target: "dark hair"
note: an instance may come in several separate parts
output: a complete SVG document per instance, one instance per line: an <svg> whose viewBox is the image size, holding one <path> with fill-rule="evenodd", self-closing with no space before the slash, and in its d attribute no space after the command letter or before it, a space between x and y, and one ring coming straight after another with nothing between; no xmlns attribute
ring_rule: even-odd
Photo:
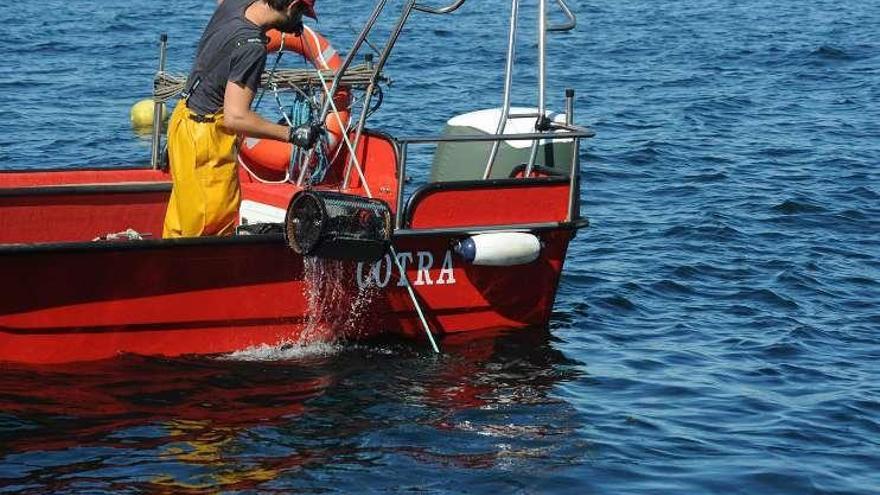
<svg viewBox="0 0 880 495"><path fill-rule="evenodd" d="M282 11L288 8L288 7L297 0L265 0L266 3L273 9L278 11Z"/></svg>

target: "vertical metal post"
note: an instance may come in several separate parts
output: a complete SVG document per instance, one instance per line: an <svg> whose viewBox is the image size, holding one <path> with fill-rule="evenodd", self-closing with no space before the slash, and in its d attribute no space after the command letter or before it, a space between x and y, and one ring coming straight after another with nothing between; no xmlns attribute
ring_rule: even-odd
<svg viewBox="0 0 880 495"><path fill-rule="evenodd" d="M547 9L546 0L539 0L538 37L538 41L539 83L538 93L539 105L539 120L545 117L545 109L546 98L545 94L546 76L546 29L547 31L546 14Z"/></svg>
<svg viewBox="0 0 880 495"><path fill-rule="evenodd" d="M401 229L403 225L404 203L404 190L406 179L406 163L408 147L408 143L404 142L401 147L398 166L398 180L397 201L395 217L395 229Z"/></svg>
<svg viewBox="0 0 880 495"><path fill-rule="evenodd" d="M163 111L164 103L160 101L156 101L154 96L154 112L152 126L151 159L151 168L155 170L159 169L159 157L161 146L161 136L163 117ZM167 34L163 32L160 36L159 65L158 70L159 73L164 72L166 63L167 41Z"/></svg>
<svg viewBox="0 0 880 495"><path fill-rule="evenodd" d="M580 159L579 155L580 143L580 139L576 138L573 141L572 157L570 171L570 186L568 204L568 221L574 221L580 217ZM574 99L575 93L574 89L568 88L565 90L566 124L572 125L574 120Z"/></svg>
<svg viewBox="0 0 880 495"><path fill-rule="evenodd" d="M579 153L580 145L580 138L573 138L573 145L574 147L572 156L570 172L570 186L568 204L568 221L573 221L580 218L580 157Z"/></svg>
<svg viewBox="0 0 880 495"><path fill-rule="evenodd" d="M508 52L505 73L505 83L501 114L499 122L496 129L496 134L503 134L505 130L508 117L509 117L513 67L515 59L515 47L519 0L512 0L510 26L508 44ZM489 178L501 143L501 141L493 141L489 157L484 171L483 178L485 180Z"/></svg>
<svg viewBox="0 0 880 495"><path fill-rule="evenodd" d="M538 112L538 123L542 123L546 118L545 95L546 73L546 33L547 29L546 16L546 0L539 0L538 27ZM540 140L533 140L529 161L525 171L525 177L529 177L535 164L538 152L538 148Z"/></svg>
<svg viewBox="0 0 880 495"><path fill-rule="evenodd" d="M565 98L566 118L565 123L568 125L572 125L574 120L574 101L575 91L571 88L567 88L565 91Z"/></svg>

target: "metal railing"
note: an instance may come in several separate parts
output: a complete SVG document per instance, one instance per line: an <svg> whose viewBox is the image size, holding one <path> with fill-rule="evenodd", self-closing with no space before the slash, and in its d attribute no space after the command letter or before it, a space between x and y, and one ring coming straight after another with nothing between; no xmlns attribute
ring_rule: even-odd
<svg viewBox="0 0 880 495"><path fill-rule="evenodd" d="M545 89L546 85L546 36L548 32L562 32L574 29L577 24L575 16L563 0L555 0L567 19L565 23L553 25L548 25L546 18L547 12L546 0L539 0L538 33L538 114L528 116L536 118L535 129L545 131L546 121ZM516 35L519 12L519 0L512 0L511 9L503 97L500 115L496 130L496 135L504 133L510 113L513 69L516 51ZM491 174L499 149L499 142L494 142L490 151L483 175L483 179L488 179ZM536 141L531 147L529 160L526 174L530 174L538 153L538 146ZM518 115L514 118L522 118L527 116Z"/></svg>
<svg viewBox="0 0 880 495"><path fill-rule="evenodd" d="M576 27L577 23L576 17L567 5L564 0L555 0L563 12L567 19L566 23L553 25L547 27L547 30L551 32L563 32L572 30Z"/></svg>
<svg viewBox="0 0 880 495"><path fill-rule="evenodd" d="M511 0L512 4L502 116L495 134L480 136L443 136L407 137L399 139L397 209L395 216L395 231L402 231L405 210L404 203L408 149L410 145L433 144L444 142L493 142L492 152L483 177L487 180L501 141L529 140L533 142L529 161L526 165L525 178L531 174L536 158L538 146L541 140L573 139L573 149L569 173L569 192L567 221L572 222L578 220L580 216L578 204L580 175L580 139L593 137L595 133L590 129L573 125L573 90L566 90L566 123L546 122L545 99L546 61L545 56L547 32L560 32L572 30L576 25L576 18L564 0L555 0L567 19L566 23L551 25L547 24L547 0L539 0L538 38L539 56L539 110L537 114L510 116L510 100L519 0ZM380 74L413 11L435 14L449 14L459 9L467 0L456 0L446 6L437 8L424 5L415 0L407 0L401 13L374 65L373 80L366 90L363 100L363 109L354 130L353 146L356 150L364 129L367 113ZM387 0L379 0L368 21L356 40L332 83L328 94L332 95L339 85L341 78L356 56L386 5ZM507 118L537 118L536 133L504 134ZM352 155L344 173L343 188L348 186L352 165L357 166ZM326 103L320 118L325 119L329 109ZM519 228L535 228L535 224L522 224ZM417 233L417 230L407 229L408 233ZM500 226L484 226L488 230ZM517 226L502 226L508 228Z"/></svg>
<svg viewBox="0 0 880 495"><path fill-rule="evenodd" d="M473 142L532 141L562 139L573 139L573 149L569 172L569 192L566 222L572 222L579 219L580 215L578 206L580 175L580 139L593 137L596 133L591 129L567 123L550 123L552 132L543 132L508 134L469 135L465 136L453 135L402 137L397 139L399 146L397 204L395 216L395 231L403 229L405 186L407 171L406 165L409 145L432 144L447 142ZM503 228L534 228L534 224L526 225L507 225ZM485 226L486 230L498 226Z"/></svg>
<svg viewBox="0 0 880 495"><path fill-rule="evenodd" d="M547 32L560 32L573 30L577 23L576 18L564 0L555 0L567 19L564 23L552 25L547 23L547 0L539 0L538 33L539 65L538 70L538 114L520 115L510 115L510 99L518 13L520 0L512 0L504 94L501 116L495 133L481 136L448 136L408 137L396 140L400 145L398 165L399 183L397 194L398 203L395 221L396 228L401 230L404 216L403 200L406 177L406 164L409 145L449 142L492 142L493 146L482 178L488 179L501 142L505 141L528 140L533 141L528 162L525 171L525 178L530 176L535 163L539 144L542 140L573 139L573 150L569 174L570 185L567 221L579 219L577 186L580 178L580 140L595 135L590 129L573 125L573 106L574 92L566 89L566 123L547 122L545 104L546 61L545 56ZM353 149L356 149L361 138L373 95L380 80L383 68L413 11L440 15L456 12L467 0L455 0L450 4L437 8L424 5L415 0L408 0L376 62L372 65L373 71L363 99L363 108L354 131ZM319 120L325 121L331 109L330 103L346 72L353 62L386 6L388 0L377 0L375 7L329 86ZM160 159L162 113L160 103L155 107L151 163L154 168L158 168ZM504 134L507 118L537 118L536 133ZM167 37L163 34L160 40L159 72L164 72ZM345 170L343 187L347 187L352 166L350 161Z"/></svg>
<svg viewBox="0 0 880 495"><path fill-rule="evenodd" d="M572 30L576 25L576 18L564 0L555 0L568 20L563 24L549 26L546 19L547 9L546 0L538 0L540 12L538 23L539 38L538 42L539 56L539 110L536 129L545 130L545 96L546 64L545 55L546 35L548 31L558 32ZM467 0L456 0L444 7L436 8L419 3L418 0L408 0L404 5L402 12L374 66L374 75L378 77L413 11L417 11L432 14L449 14L459 9ZM503 133L506 117L509 113L516 26L519 0L512 0L511 26L509 40L504 101L501 119L496 130L497 135ZM342 67L334 80L328 95L332 95L338 86L340 78L356 55L372 29L376 20L385 7L386 0L380 0L363 30L357 38ZM362 135L376 82L367 87L363 100L363 109L358 119L354 132L353 149L357 148ZM347 163L343 182L344 188L348 185L353 166L359 166L352 155ZM532 147L530 159L527 168L527 175L531 173L537 154L537 141ZM484 175L486 178L491 172L491 168L498 151L494 144ZM326 103L320 118L325 119L329 109Z"/></svg>

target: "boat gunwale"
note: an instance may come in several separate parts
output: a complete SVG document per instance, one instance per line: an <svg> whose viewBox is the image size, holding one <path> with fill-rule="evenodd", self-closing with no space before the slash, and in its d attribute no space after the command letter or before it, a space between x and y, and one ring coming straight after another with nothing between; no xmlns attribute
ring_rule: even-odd
<svg viewBox="0 0 880 495"><path fill-rule="evenodd" d="M64 172L89 172L140 171L158 171L148 165L133 165L129 166L123 165L113 165L111 166L90 166L73 168L68 166L56 166L41 168L18 168L0 169L0 175L7 174L49 173Z"/></svg>
<svg viewBox="0 0 880 495"><path fill-rule="evenodd" d="M217 237L203 237L106 241L90 241L0 244L0 256L9 255L30 255L52 253L62 253L143 250L157 250L177 247L181 248L192 247L276 244L285 244L284 235L280 234L258 234ZM481 225L447 228L401 229L392 233L392 240L433 236L446 236L450 237L465 236L488 232L511 231L545 232L552 231L576 231L589 225L588 221L584 216L572 222L555 222L516 224Z"/></svg>
<svg viewBox="0 0 880 495"><path fill-rule="evenodd" d="M7 197L38 196L67 195L116 194L167 192L171 190L172 186L171 182L142 181L137 182L92 183L86 184L67 184L47 185L0 187L0 198Z"/></svg>

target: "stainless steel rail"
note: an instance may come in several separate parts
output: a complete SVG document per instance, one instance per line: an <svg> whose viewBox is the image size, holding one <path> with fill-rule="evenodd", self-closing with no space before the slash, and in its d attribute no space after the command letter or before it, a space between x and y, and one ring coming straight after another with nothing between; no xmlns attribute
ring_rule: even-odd
<svg viewBox="0 0 880 495"><path fill-rule="evenodd" d="M590 138L595 136L595 132L591 129L579 126L556 123L552 123L552 129L566 131L568 132L537 132L531 133L471 135L447 135L425 136L413 136L397 138L397 141L402 144L420 144L444 142L489 142L499 140L528 140L545 139L549 140L560 139L573 139Z"/></svg>
<svg viewBox="0 0 880 495"><path fill-rule="evenodd" d="M402 144L400 147L400 152L398 158L398 179L397 202L397 206L395 214L395 229L401 229L403 225L404 201L404 192L406 181L406 164L408 148L407 144Z"/></svg>
<svg viewBox="0 0 880 495"><path fill-rule="evenodd" d="M556 230L561 228L576 229L584 227L589 224L588 220L584 217L568 222L542 222L513 224L479 225L437 228L399 229L392 234L394 238L405 237L434 236L440 235L453 236L473 235L477 234L495 232L534 232L548 230Z"/></svg>
<svg viewBox="0 0 880 495"><path fill-rule="evenodd" d="M541 131L546 118L546 96L545 92L546 86L546 35L547 31L546 10L546 0L539 0L538 31L538 116L536 123L536 129ZM538 152L539 140L532 143L529 160L525 172L525 177L529 177L535 164Z"/></svg>
<svg viewBox="0 0 880 495"><path fill-rule="evenodd" d="M457 0L443 8L434 8L418 4L416 0L408 0L404 5L403 11L389 37L374 66L373 77L371 83L366 89L363 100L363 107L356 127L352 147L356 151L362 135L371 101L384 66L399 38L407 21L414 10L434 14L447 14L455 11L464 4L466 0ZM374 21L366 25L347 59L352 59L361 46L361 44L373 26ZM349 158L344 175L343 188L347 188L349 183L352 168L356 157L352 154ZM349 64L345 64L338 73L342 74L347 68ZM381 9L373 11L377 17ZM326 112L322 112L322 117L326 117ZM334 91L336 80L334 81ZM382 3L384 7L385 0Z"/></svg>
<svg viewBox="0 0 880 495"><path fill-rule="evenodd" d="M152 126L151 145L151 168L155 170L159 169L159 159L161 144L161 133L162 127L164 102L158 101L154 101L154 110ZM161 33L160 38L159 59L158 72L162 73L165 69L167 49L167 40L168 38L166 33Z"/></svg>
<svg viewBox="0 0 880 495"><path fill-rule="evenodd" d="M352 146L353 150L357 150L363 131L373 95L378 84L378 76L381 72L402 31L416 4L416 0L408 0L405 5L400 17L374 66L374 75L367 89L363 98L363 106L355 131L355 135ZM352 167L356 158L354 154L350 154L344 175L343 188L348 187Z"/></svg>
<svg viewBox="0 0 880 495"><path fill-rule="evenodd" d="M404 190L406 174L406 162L409 144L428 144L444 142L496 142L510 140L533 140L537 142L542 139L573 139L573 150L569 173L569 189L567 222L572 222L580 219L579 204L580 164L580 139L593 137L596 133L591 129L574 125L567 122L563 124L553 122L550 130L566 132L545 132L506 134L457 136L451 135L405 137L396 140L400 147L398 171L397 208L395 215L395 230L402 229L404 217ZM573 105L573 91L569 90L566 94L569 106ZM573 115L573 108L567 108L567 115ZM407 233L411 234L419 229L407 229ZM528 228L523 225L514 227Z"/></svg>
<svg viewBox="0 0 880 495"><path fill-rule="evenodd" d="M496 130L496 134L503 134L505 130L510 111L510 98L512 87L512 78L515 55L516 34L518 17L519 0L512 0L508 45L507 58L505 70L505 82L501 114ZM483 175L483 179L488 179L490 175L499 150L501 141L495 141L492 146Z"/></svg>
<svg viewBox="0 0 880 495"><path fill-rule="evenodd" d="M419 11L434 14L445 14L453 12L459 8L467 0L458 0L447 6L440 8L434 8L422 5L416 4L413 8Z"/></svg>
<svg viewBox="0 0 880 495"><path fill-rule="evenodd" d="M576 18L575 16L567 5L564 0L555 0L560 7L568 20L565 23L556 25L548 26L547 30L551 32L562 32L569 31L575 28L577 24Z"/></svg>
<svg viewBox="0 0 880 495"><path fill-rule="evenodd" d="M571 163L570 176L573 177L577 175L577 182L573 181L569 191L568 207L569 215L568 220L573 221L576 217L572 215L580 215L580 158L578 142L576 141ZM566 125L572 126L574 117L574 99L575 91L570 88L565 91L566 103Z"/></svg>
<svg viewBox="0 0 880 495"><path fill-rule="evenodd" d="M379 0L370 17L359 34L337 73L328 92L329 95L334 95L340 84L342 77L351 65L385 7L387 0ZM330 110L330 99L324 102L319 122L324 122ZM372 77L374 82L379 78L380 72L374 70Z"/></svg>

